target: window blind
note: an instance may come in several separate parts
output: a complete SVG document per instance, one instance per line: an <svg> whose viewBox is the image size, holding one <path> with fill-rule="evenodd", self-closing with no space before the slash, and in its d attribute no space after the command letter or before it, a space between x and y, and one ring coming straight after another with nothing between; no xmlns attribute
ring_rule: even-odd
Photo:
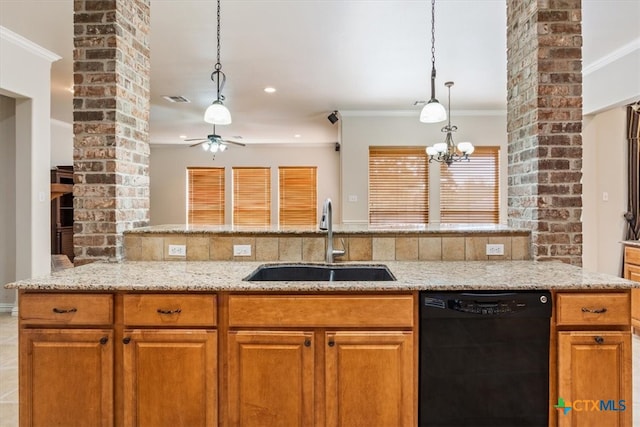
<svg viewBox="0 0 640 427"><path fill-rule="evenodd" d="M201 168L187 167L188 197L187 217L189 224L205 224L220 225L225 223L225 172L224 168Z"/></svg>
<svg viewBox="0 0 640 427"><path fill-rule="evenodd" d="M279 167L279 225L283 226L298 225L313 225L317 223L317 167Z"/></svg>
<svg viewBox="0 0 640 427"><path fill-rule="evenodd" d="M235 167L232 169L233 175L233 224L239 226L262 226L271 225L271 201L270 168L266 167Z"/></svg>
<svg viewBox="0 0 640 427"><path fill-rule="evenodd" d="M423 147L369 147L369 224L407 223L428 223L428 160Z"/></svg>
<svg viewBox="0 0 640 427"><path fill-rule="evenodd" d="M499 147L476 147L469 161L456 162L447 167L444 163L441 168L440 203L442 223L499 223Z"/></svg>

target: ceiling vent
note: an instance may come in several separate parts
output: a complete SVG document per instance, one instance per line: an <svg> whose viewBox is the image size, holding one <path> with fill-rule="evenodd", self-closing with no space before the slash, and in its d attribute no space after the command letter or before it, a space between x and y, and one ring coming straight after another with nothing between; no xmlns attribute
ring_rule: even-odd
<svg viewBox="0 0 640 427"><path fill-rule="evenodd" d="M163 96L164 99L170 102L175 103L190 103L190 100L182 96Z"/></svg>

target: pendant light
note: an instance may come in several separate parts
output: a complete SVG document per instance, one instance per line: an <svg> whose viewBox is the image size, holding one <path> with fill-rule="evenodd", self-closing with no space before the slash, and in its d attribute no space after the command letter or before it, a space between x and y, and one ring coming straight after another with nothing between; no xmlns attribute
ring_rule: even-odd
<svg viewBox="0 0 640 427"><path fill-rule="evenodd" d="M423 108L420 114L420 121L426 123L436 123L441 122L447 119L447 114L443 105L439 103L435 96L435 80L436 76L435 61L435 0L432 0L431 5L431 59L432 63L431 80L431 97L430 99Z"/></svg>
<svg viewBox="0 0 640 427"><path fill-rule="evenodd" d="M465 160L469 161L469 157L474 151L474 145L470 142L461 142L456 145L453 143L452 133L457 131L457 126L451 125L450 94L451 86L453 86L455 82L450 81L445 83L445 85L448 89L448 107L449 111L448 116L448 124L442 128L442 132L446 132L445 142L435 144L426 148L426 152L429 156L429 162L434 160L441 163L446 163L448 167L454 162Z"/></svg>
<svg viewBox="0 0 640 427"><path fill-rule="evenodd" d="M211 80L216 83L217 91L217 99L209 106L205 112L204 117L204 122L220 125L226 125L232 123L230 111L227 108L223 103L224 97L221 92L226 81L226 76L222 71L220 59L220 0L217 0L217 61L215 65L215 68L211 75Z"/></svg>

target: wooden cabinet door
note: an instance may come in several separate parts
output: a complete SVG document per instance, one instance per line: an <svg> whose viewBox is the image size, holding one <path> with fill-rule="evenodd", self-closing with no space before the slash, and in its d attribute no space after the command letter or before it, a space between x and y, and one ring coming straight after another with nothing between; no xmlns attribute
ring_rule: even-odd
<svg viewBox="0 0 640 427"><path fill-rule="evenodd" d="M326 423L328 427L412 426L416 424L414 404L415 394L414 382L417 375L415 371L413 336L413 332L391 331L371 331L357 332L326 332L325 337L326 360L325 373Z"/></svg>
<svg viewBox="0 0 640 427"><path fill-rule="evenodd" d="M312 426L314 422L314 357L313 332L297 331L231 331L228 335L228 405L230 426L255 427L273 426L306 427Z"/></svg>
<svg viewBox="0 0 640 427"><path fill-rule="evenodd" d="M124 407L125 426L162 427L194 427L201 426L212 427L217 425L217 332L213 330L172 330L125 330L123 335Z"/></svg>
<svg viewBox="0 0 640 427"><path fill-rule="evenodd" d="M594 332L558 332L558 396L570 410L557 409L558 426L585 427L631 427L632 400L631 395L631 338L629 332L604 331Z"/></svg>
<svg viewBox="0 0 640 427"><path fill-rule="evenodd" d="M20 338L20 426L39 427L61 426L70 427L94 426L109 427L113 426L113 330L64 329L23 329Z"/></svg>
<svg viewBox="0 0 640 427"><path fill-rule="evenodd" d="M631 292L632 297L631 304L631 310L632 324L636 329L640 329L640 289L632 289ZM624 278L635 281L640 283L640 266L625 263L624 268Z"/></svg>

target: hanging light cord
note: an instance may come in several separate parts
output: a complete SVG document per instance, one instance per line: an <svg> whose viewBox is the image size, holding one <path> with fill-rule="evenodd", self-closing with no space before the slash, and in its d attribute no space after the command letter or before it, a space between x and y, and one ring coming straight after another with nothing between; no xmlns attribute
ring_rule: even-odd
<svg viewBox="0 0 640 427"><path fill-rule="evenodd" d="M435 99L435 80L436 76L435 61L435 0L432 0L431 17L431 60L432 64L431 81L431 100Z"/></svg>
<svg viewBox="0 0 640 427"><path fill-rule="evenodd" d="M222 67L220 57L220 45L221 23L220 0L218 0L217 3L217 61L215 65L215 71L211 75L211 79L216 82L217 88L217 100L222 102L225 98L221 93L222 90L226 81L226 77L224 73L221 69Z"/></svg>

